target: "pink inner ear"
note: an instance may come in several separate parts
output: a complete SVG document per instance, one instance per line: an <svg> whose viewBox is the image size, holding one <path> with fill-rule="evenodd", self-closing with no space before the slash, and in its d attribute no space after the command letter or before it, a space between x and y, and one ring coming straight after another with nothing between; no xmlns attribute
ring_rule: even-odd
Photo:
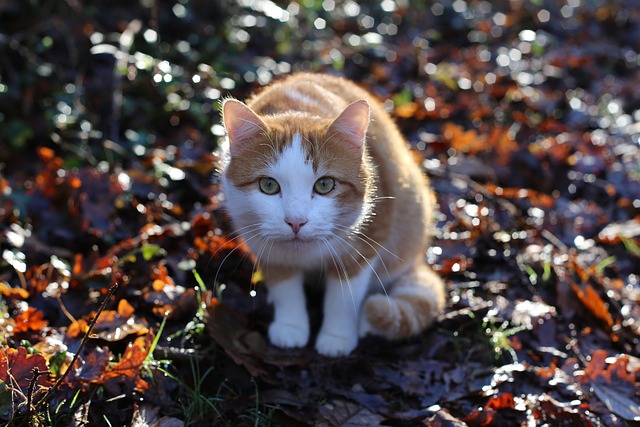
<svg viewBox="0 0 640 427"><path fill-rule="evenodd" d="M222 109L224 126L228 135L231 153L233 155L237 154L247 142L256 137L267 130L267 126L256 113L243 103L234 99L228 99L224 101Z"/></svg>
<svg viewBox="0 0 640 427"><path fill-rule="evenodd" d="M359 100L349 105L333 122L329 128L329 134L336 132L341 134L359 150L363 150L366 134L370 119L370 108L368 102L364 100Z"/></svg>

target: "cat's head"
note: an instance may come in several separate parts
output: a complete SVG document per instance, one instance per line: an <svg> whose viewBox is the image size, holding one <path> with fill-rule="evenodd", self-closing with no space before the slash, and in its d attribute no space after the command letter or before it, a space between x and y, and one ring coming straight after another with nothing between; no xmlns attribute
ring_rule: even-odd
<svg viewBox="0 0 640 427"><path fill-rule="evenodd" d="M370 213L372 194L374 190L373 171L365 145L366 134L370 117L370 110L367 101L358 101L349 105L335 119L326 119L302 113L288 113L260 116L244 104L229 98L223 105L223 121L227 133L228 155L222 179L227 208L238 231L252 247L267 244L304 248L310 245L316 247L337 234L343 235L360 226Z"/></svg>

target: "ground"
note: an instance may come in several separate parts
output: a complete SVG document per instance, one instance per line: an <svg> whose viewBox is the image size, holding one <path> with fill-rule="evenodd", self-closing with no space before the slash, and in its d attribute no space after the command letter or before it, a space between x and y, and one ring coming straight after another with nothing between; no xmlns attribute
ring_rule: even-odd
<svg viewBox="0 0 640 427"><path fill-rule="evenodd" d="M35 0L0 4L0 315L0 420L11 425L243 425L402 426L525 425L628 426L640 422L640 259L640 8L637 2L556 1L301 1L100 1L87 5L74 1ZM447 282L448 306L431 329L413 339L396 343L368 337L348 358L321 358L310 348L284 351L270 346L265 335L272 313L250 252L230 234L229 222L219 204L214 151L223 134L218 111L221 98L243 97L280 76L299 69L335 73L352 78L379 97L399 125L437 193L439 210L433 245L425 255ZM312 303L312 324L317 331L320 313Z"/></svg>

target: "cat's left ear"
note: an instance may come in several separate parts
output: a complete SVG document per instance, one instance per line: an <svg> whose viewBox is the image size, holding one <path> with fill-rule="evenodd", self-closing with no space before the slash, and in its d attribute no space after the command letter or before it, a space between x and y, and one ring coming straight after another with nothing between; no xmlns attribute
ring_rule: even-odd
<svg viewBox="0 0 640 427"><path fill-rule="evenodd" d="M336 133L340 134L353 144L354 148L361 152L364 150L365 139L370 119L370 107L367 101L363 100L359 100L349 105L333 122L329 128L329 134Z"/></svg>
<svg viewBox="0 0 640 427"><path fill-rule="evenodd" d="M222 106L222 114L224 126L229 139L230 149L232 156L239 153L245 144L254 138L267 131L267 126L255 112L243 103L234 99L226 99Z"/></svg>

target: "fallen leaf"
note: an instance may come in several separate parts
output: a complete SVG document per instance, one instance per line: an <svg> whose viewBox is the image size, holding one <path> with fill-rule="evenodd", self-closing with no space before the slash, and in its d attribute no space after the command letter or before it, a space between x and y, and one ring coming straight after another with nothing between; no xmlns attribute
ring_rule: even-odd
<svg viewBox="0 0 640 427"><path fill-rule="evenodd" d="M463 421L453 416L448 412L444 409L440 409L429 419L427 425L431 427L467 427L468 425Z"/></svg>
<svg viewBox="0 0 640 427"><path fill-rule="evenodd" d="M492 396L489 400L485 405L485 408L490 409L496 410L505 409L513 409L516 405L513 393L502 393L496 396Z"/></svg>
<svg viewBox="0 0 640 427"><path fill-rule="evenodd" d="M454 149L466 154L476 154L480 152L487 151L489 147L485 144L485 140L473 129L465 131L463 127L452 122L447 122L443 125L442 132L443 136Z"/></svg>
<svg viewBox="0 0 640 427"><path fill-rule="evenodd" d="M99 383L103 379L102 377L108 366L111 357L111 353L105 348L97 347L84 357L79 359L78 360L75 366L65 380L70 386L77 386L76 381L84 384Z"/></svg>
<svg viewBox="0 0 640 427"><path fill-rule="evenodd" d="M606 406L610 411L629 421L640 421L640 402L629 398L613 388L599 383L593 383L592 386L596 395Z"/></svg>
<svg viewBox="0 0 640 427"><path fill-rule="evenodd" d="M134 315L134 308L124 299L119 302L117 311L111 310L106 310L102 311L92 331L92 335L101 339L108 341L119 341L131 335L145 335L149 330L144 319L140 319Z"/></svg>
<svg viewBox="0 0 640 427"><path fill-rule="evenodd" d="M48 369L45 358L39 354L28 354L24 346L17 349L11 348L6 348L0 351L0 380L9 385L17 385L26 397L28 387L32 380L33 376L32 370L35 368L42 372L48 372ZM47 374L38 376L37 383L38 388L45 388L52 384Z"/></svg>
<svg viewBox="0 0 640 427"><path fill-rule="evenodd" d="M548 423L549 425L564 426L575 426L594 427L593 423L587 416L572 408L559 402L547 394L544 394L538 398L538 406L534 409L533 413L535 420L540 420L542 424Z"/></svg>
<svg viewBox="0 0 640 427"><path fill-rule="evenodd" d="M315 425L322 427L360 427L378 426L385 419L380 416L371 412L365 408L348 401L342 400L333 400L319 407L319 419Z"/></svg>
<svg viewBox="0 0 640 427"><path fill-rule="evenodd" d="M26 310L22 311L15 317L14 333L25 333L31 331L39 332L48 324L48 320L44 320L44 313L32 307L28 307Z"/></svg>
<svg viewBox="0 0 640 427"><path fill-rule="evenodd" d="M176 418L170 417L160 417L159 415L161 408L157 406L152 406L149 404L135 404L133 415L131 422L131 427L180 427L184 426L184 422Z"/></svg>
<svg viewBox="0 0 640 427"><path fill-rule="evenodd" d="M235 313L227 306L214 299L207 307L207 315L206 330L209 335L217 344L221 346L234 362L243 366L254 377L259 377L267 375L263 362L257 353L264 351L267 346L266 341L256 333L251 334L256 338L251 340L244 339L252 333L246 328L245 321L239 315Z"/></svg>
<svg viewBox="0 0 640 427"><path fill-rule="evenodd" d="M66 338L76 338L80 336L85 334L88 330L88 322L83 319L79 319L72 322L67 329L66 334Z"/></svg>
<svg viewBox="0 0 640 427"><path fill-rule="evenodd" d="M151 334L148 334L144 337L139 337L127 346L120 360L114 365L105 370L103 377L104 383L107 388L114 392L119 391L121 387L128 391L135 390L142 392L148 388L149 384L141 378L141 370L143 362L146 360L153 338Z"/></svg>
<svg viewBox="0 0 640 427"><path fill-rule="evenodd" d="M634 401L630 396L634 396L637 389L636 379L635 375L628 370L629 358L626 356L618 356L612 365L607 366L607 354L605 350L595 350L591 356L591 359L584 370L584 375L579 376L578 379L581 383L590 385L598 397L606 406L610 410L626 420L635 421L640 421L640 402Z"/></svg>
<svg viewBox="0 0 640 427"><path fill-rule="evenodd" d="M494 417L496 412L492 409L488 409L480 408L469 413L463 420L467 425L472 426L487 426L491 425L495 422Z"/></svg>
<svg viewBox="0 0 640 427"><path fill-rule="evenodd" d="M606 305L594 288L589 284L584 285L582 288L574 282L570 282L571 288L582 304L597 318L605 323L609 328L613 327L614 321Z"/></svg>
<svg viewBox="0 0 640 427"><path fill-rule="evenodd" d="M17 288L11 287L6 283L0 281L0 294L7 299L13 298L17 298L23 300L27 299L29 296L28 290L21 288Z"/></svg>

